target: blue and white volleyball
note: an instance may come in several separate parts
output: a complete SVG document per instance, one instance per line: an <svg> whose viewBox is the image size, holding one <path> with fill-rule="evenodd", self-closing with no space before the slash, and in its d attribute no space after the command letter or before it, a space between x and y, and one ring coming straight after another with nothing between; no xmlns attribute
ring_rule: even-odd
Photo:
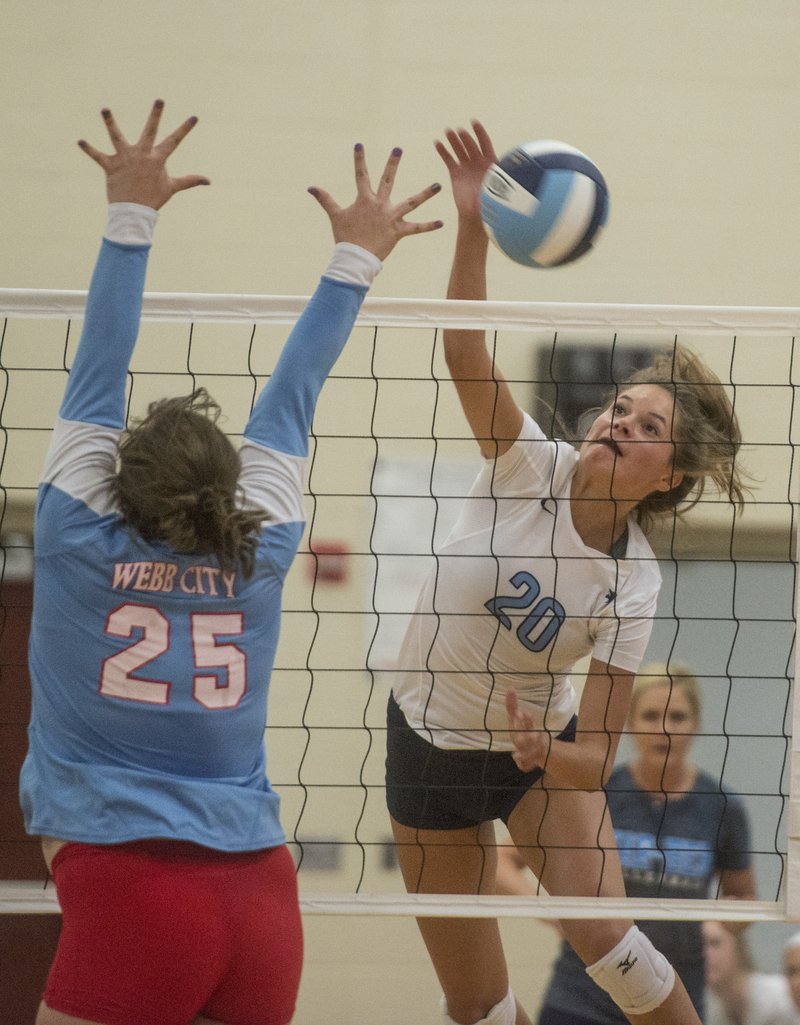
<svg viewBox="0 0 800 1025"><path fill-rule="evenodd" d="M569 145L553 140L527 142L506 153L489 169L482 183L480 202L481 216L488 236L502 252L516 262L529 267L554 267L572 262L592 249L608 218L609 198L606 183L599 169L584 153Z"/></svg>

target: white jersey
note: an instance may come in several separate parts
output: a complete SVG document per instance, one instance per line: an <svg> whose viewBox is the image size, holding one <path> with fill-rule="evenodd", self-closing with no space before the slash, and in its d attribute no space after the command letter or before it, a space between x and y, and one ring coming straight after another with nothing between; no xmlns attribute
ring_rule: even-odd
<svg viewBox="0 0 800 1025"><path fill-rule="evenodd" d="M579 455L570 444L550 441L527 414L518 440L498 460L486 460L423 588L400 652L392 690L410 726L428 741L441 748L511 750L505 706L506 691L515 687L526 710L549 729L562 729L575 712L577 701L569 674L577 661L589 654L611 666L635 673L648 644L661 578L655 557L639 526L629 518L627 548L622 558L612 558L584 545L572 522L569 495Z"/></svg>

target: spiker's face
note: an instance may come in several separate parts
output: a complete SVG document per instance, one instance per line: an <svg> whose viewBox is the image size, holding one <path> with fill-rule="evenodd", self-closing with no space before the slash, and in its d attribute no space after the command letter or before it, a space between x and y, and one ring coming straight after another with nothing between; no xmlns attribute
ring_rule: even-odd
<svg viewBox="0 0 800 1025"><path fill-rule="evenodd" d="M656 385L638 384L623 388L615 400L592 424L581 447L580 458L588 474L598 482L602 491L614 499L637 502L656 491L668 491L679 483L683 475L675 466L674 432L676 421L673 396L666 390Z"/></svg>

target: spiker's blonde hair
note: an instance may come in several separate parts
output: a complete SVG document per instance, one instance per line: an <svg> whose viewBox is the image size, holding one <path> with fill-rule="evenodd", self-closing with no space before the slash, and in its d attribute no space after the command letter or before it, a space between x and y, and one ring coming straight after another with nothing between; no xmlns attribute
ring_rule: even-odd
<svg viewBox="0 0 800 1025"><path fill-rule="evenodd" d="M650 367L634 372L626 383L658 385L674 397L672 439L674 446L673 469L682 471L682 480L669 491L651 493L638 504L636 515L640 526L647 531L657 517L672 512L684 513L699 502L709 484L728 497L741 513L748 490L745 484L746 476L736 460L742 443L741 432L733 405L722 382L699 357L682 346L676 345L658 356ZM617 386L611 402L622 386Z"/></svg>

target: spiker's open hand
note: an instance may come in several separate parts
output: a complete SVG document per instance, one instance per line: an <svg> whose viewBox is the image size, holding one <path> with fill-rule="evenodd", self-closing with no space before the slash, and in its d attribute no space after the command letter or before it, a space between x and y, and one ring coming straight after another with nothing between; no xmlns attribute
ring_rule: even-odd
<svg viewBox="0 0 800 1025"><path fill-rule="evenodd" d="M521 771L526 772L545 767L550 748L550 737L548 732L543 729L541 721L536 722L532 716L522 708L516 690L508 690L505 701L509 724L509 732L514 748L512 755L514 762Z"/></svg>
<svg viewBox="0 0 800 1025"><path fill-rule="evenodd" d="M460 216L480 221L480 189L487 171L497 159L493 144L487 131L479 121L472 120L472 132L466 129L449 130L445 132L448 145L437 139L435 147L446 166L451 180L454 200Z"/></svg>
<svg viewBox="0 0 800 1025"><path fill-rule="evenodd" d="M164 104L162 100L156 100L151 110L139 139L133 144L129 143L118 127L110 110L104 108L102 115L115 152L111 154L102 153L84 140L77 142L82 150L103 169L106 175L107 195L109 203L127 202L140 204L158 210L176 193L200 185L211 184L206 177L195 174L173 178L167 172L166 161L197 122L197 117L190 117L156 146L155 141Z"/></svg>
<svg viewBox="0 0 800 1025"><path fill-rule="evenodd" d="M402 152L397 147L390 155L376 190L372 189L363 148L359 143L354 149L356 199L349 207L343 208L336 203L329 193L315 186L308 190L328 214L336 242L347 242L362 246L382 260L386 258L400 239L412 234L428 232L442 227L442 221L408 222L403 218L441 190L437 182L396 205L391 202L391 193Z"/></svg>

